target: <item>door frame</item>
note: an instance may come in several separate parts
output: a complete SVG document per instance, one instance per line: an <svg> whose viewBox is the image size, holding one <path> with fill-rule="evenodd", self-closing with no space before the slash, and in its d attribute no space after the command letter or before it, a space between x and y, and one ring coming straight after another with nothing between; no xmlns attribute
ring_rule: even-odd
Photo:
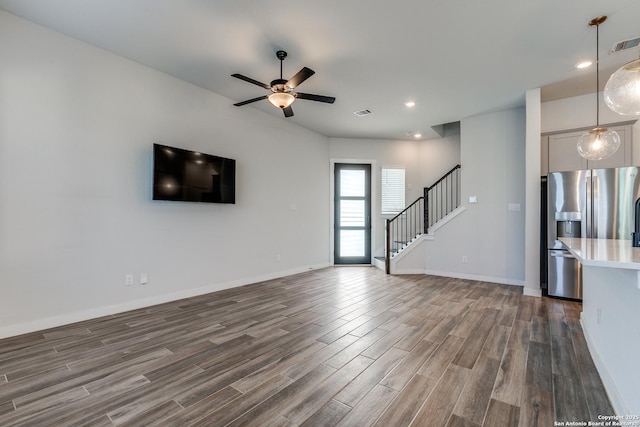
<svg viewBox="0 0 640 427"><path fill-rule="evenodd" d="M330 178L329 211L330 224L329 249L329 253L330 265L335 265L334 247L335 243L335 177L334 173L335 169L335 164L367 164L371 166L371 235L370 250L371 258L368 262L373 265L373 259L375 255L375 243L379 233L378 228L380 220L379 209L379 191L378 178L379 172L377 167L377 161L372 159L334 159L330 159L329 174ZM347 267L350 264L339 264Z"/></svg>

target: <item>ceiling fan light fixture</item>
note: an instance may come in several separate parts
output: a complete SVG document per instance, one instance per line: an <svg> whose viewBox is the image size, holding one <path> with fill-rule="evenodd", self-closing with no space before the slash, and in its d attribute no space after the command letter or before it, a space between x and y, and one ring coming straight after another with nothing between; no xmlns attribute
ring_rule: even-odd
<svg viewBox="0 0 640 427"><path fill-rule="evenodd" d="M624 65L611 75L604 88L604 100L607 106L613 111L621 115L640 115L640 58Z"/></svg>
<svg viewBox="0 0 640 427"><path fill-rule="evenodd" d="M255 102L267 99L273 105L282 110L285 118L294 116L291 105L296 98L312 101L332 104L336 101L334 97L298 92L293 92L293 90L310 77L316 73L308 67L304 67L288 80L283 79L283 62L287 55L286 51L280 50L276 52L276 56L280 62L280 78L273 80L269 85L238 73L230 75L233 77L261 87L270 91L270 94L261 96L244 101L238 102L232 105L240 107Z"/></svg>
<svg viewBox="0 0 640 427"><path fill-rule="evenodd" d="M289 93L285 92L275 92L268 96L268 100L275 106L281 109L285 109L291 105L295 99L295 96Z"/></svg>
<svg viewBox="0 0 640 427"><path fill-rule="evenodd" d="M605 159L613 155L618 149L620 145L620 136L614 130L610 130L599 125L599 25L606 21L607 16L600 16L593 19L589 22L589 26L596 26L596 88L595 92L596 98L596 127L588 131L581 136L577 143L577 150L580 156L588 160L600 160Z"/></svg>

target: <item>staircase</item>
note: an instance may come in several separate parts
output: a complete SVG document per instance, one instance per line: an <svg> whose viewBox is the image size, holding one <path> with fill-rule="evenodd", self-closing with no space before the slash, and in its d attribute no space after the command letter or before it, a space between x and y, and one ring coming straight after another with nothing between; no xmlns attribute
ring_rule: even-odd
<svg viewBox="0 0 640 427"><path fill-rule="evenodd" d="M390 273L391 260L399 255L422 235L428 232L431 227L443 219L460 205L460 165L456 165L432 185L424 188L424 195L417 199L393 218L386 221L385 230L385 252L384 263L386 274Z"/></svg>

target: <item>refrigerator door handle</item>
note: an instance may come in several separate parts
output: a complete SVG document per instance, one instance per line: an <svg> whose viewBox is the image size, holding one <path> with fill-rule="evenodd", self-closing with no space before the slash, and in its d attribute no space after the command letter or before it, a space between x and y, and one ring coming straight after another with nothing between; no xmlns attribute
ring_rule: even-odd
<svg viewBox="0 0 640 427"><path fill-rule="evenodd" d="M592 223L592 195L591 176L587 175L586 180L586 204L585 208L586 212L585 219L586 219L585 223L582 227L582 230L585 231L584 235L588 238L593 237L591 225Z"/></svg>
<svg viewBox="0 0 640 427"><path fill-rule="evenodd" d="M594 174L592 177L591 202L591 213L592 217L591 222L591 237L596 238L598 237L598 216L597 209L594 207L598 206L597 201L599 190L599 183L598 176Z"/></svg>

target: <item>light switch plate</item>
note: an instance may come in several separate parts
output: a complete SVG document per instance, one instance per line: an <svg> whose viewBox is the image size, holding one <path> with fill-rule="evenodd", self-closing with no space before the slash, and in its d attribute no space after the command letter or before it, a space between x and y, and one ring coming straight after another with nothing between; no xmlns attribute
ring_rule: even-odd
<svg viewBox="0 0 640 427"><path fill-rule="evenodd" d="M470 204L474 204L478 202L477 196L469 196L469 198L468 199Z"/></svg>

